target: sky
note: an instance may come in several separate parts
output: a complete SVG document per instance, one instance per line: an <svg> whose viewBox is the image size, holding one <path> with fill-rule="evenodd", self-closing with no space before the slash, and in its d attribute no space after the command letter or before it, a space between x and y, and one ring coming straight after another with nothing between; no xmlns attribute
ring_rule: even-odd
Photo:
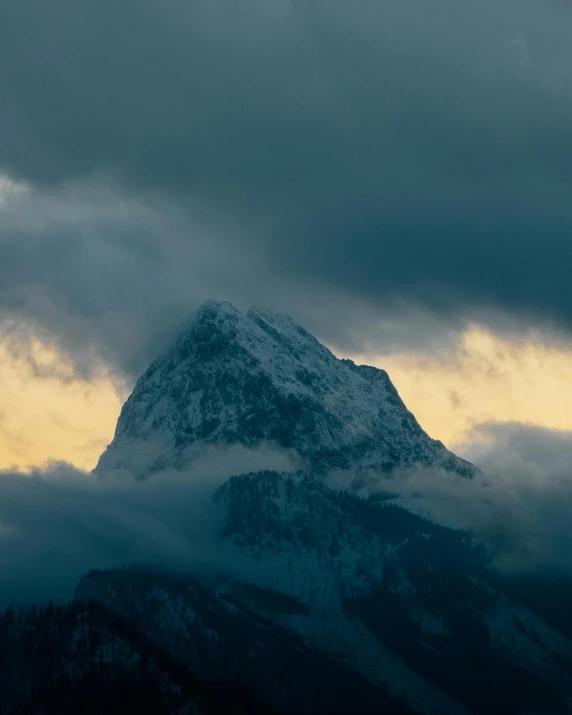
<svg viewBox="0 0 572 715"><path fill-rule="evenodd" d="M0 468L23 470L59 459L89 470L111 437L121 405L138 376L203 300L213 298L289 312L337 354L386 368L407 404L430 434L467 455L484 437L482 424L519 425L559 440L572 431L572 294L568 288L572 253L572 133L572 51L569 40L572 6L560 0L380 0L243 0L161 0L56 0L2 0L0 16ZM497 429L486 438L504 444Z"/></svg>

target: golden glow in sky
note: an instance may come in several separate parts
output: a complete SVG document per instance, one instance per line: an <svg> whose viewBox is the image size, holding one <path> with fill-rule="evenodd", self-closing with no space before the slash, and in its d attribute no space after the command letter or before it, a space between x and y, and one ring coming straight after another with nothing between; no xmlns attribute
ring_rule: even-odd
<svg viewBox="0 0 572 715"><path fill-rule="evenodd" d="M47 347L36 341L19 343L12 340L0 343L0 469L16 468L21 469L44 464L52 460L65 460L81 468L90 469L94 467L98 457L111 439L122 402L108 376L101 375L89 381L76 378L70 363L53 349Z"/></svg>
<svg viewBox="0 0 572 715"><path fill-rule="evenodd" d="M480 423L515 421L557 430L572 430L572 350L532 340L511 340L496 336L480 326L473 326L464 333L458 345L452 350L433 357L424 357L417 354L395 354L368 361L387 370L403 400L429 434L450 446L461 443L468 437L472 427ZM355 357L356 362L368 362L367 358Z"/></svg>
<svg viewBox="0 0 572 715"><path fill-rule="evenodd" d="M475 424L490 421L515 421L562 430L572 430L572 350L532 341L515 341L496 337L482 328L474 327L467 331L454 349L431 358L410 353L381 356L351 356L355 361L378 365L387 370L405 402L429 434L450 446L463 441ZM88 381L75 377L70 363L53 349L36 341L25 345L26 350L13 350L15 343L0 342L0 468L26 468L53 460L66 460L82 468L91 469L112 436L121 405L127 395L118 395L110 377L102 374Z"/></svg>

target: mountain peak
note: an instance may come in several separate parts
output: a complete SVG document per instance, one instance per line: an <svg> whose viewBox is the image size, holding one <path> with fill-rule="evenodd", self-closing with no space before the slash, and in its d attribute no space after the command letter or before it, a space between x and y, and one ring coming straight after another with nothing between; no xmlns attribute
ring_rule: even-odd
<svg viewBox="0 0 572 715"><path fill-rule="evenodd" d="M207 301L199 308L189 326L183 330L165 354L151 364L139 380L121 412L113 442L101 458L97 469L126 468L140 475L165 466L182 467L204 444L240 444L253 449L264 443L298 453L307 469L321 473L333 469L390 469L416 464L437 467L471 476L475 467L447 451L441 443L430 438L405 406L386 372L375 367L355 365L351 360L341 360L288 315L251 308L245 313L225 301Z"/></svg>
<svg viewBox="0 0 572 715"><path fill-rule="evenodd" d="M179 335L179 340L185 340L187 335L195 342L197 338L197 328L206 328L214 333L225 335L253 353L261 353L264 349L283 350L299 361L302 356L312 350L322 353L325 359L336 359L334 355L311 334L286 313L268 311L252 306L244 313L229 302L225 301L209 300L201 304L191 322L190 327ZM206 339L207 335L201 334L199 339Z"/></svg>

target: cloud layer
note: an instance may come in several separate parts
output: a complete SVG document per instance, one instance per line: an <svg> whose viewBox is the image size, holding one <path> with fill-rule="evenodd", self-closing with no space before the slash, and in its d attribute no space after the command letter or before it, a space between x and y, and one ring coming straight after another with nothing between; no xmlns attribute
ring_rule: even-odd
<svg viewBox="0 0 572 715"><path fill-rule="evenodd" d="M188 3L172 0L80 1L5 0L1 8L0 165L6 173L37 188L32 198L20 199L0 226L0 307L37 321L72 347L88 344L125 372L134 373L199 299L216 296L290 310L328 341L355 349L368 333L376 340L426 342L442 324L457 330L469 319L494 321L496 316L571 328L572 314L567 268L572 259L572 211L568 197L572 171L570 49L568 34L572 9L561 2L439 0L430 7L419 0L344 3L337 0L247 0L238 7L230 0ZM394 316L411 327L405 337ZM376 325L371 316L382 314L386 323Z"/></svg>
<svg viewBox="0 0 572 715"><path fill-rule="evenodd" d="M572 433L555 431L513 423L490 424L477 427L472 435L472 442L459 452L481 468L484 474L473 480L425 471L403 473L391 480L387 486L398 496L397 502L421 514L456 528L468 528L488 545L494 555L496 566L507 572L571 573L572 528L570 516L572 508Z"/></svg>
<svg viewBox="0 0 572 715"><path fill-rule="evenodd" d="M269 271L261 255L241 242L244 234L239 226L191 201L187 207L157 191L137 194L102 178L46 190L6 182L0 200L0 329L5 333L16 332L20 342L35 337L72 357L79 375L83 377L104 366L129 380L141 373L206 298L225 298L242 307L255 303L288 310L305 317L307 326L332 336L340 333L340 325L355 326L358 332L372 315L357 301L302 279L295 284ZM340 317L351 315L361 318L352 321Z"/></svg>
<svg viewBox="0 0 572 715"><path fill-rule="evenodd" d="M223 517L210 498L217 486L234 474L265 469L289 469L289 459L271 451L252 452L242 448L230 448L226 450L208 448L187 472L166 472L154 474L152 479L137 481L127 473L106 474L100 479L65 464L56 464L44 471L35 471L30 474L0 472L0 608L11 602L28 602L70 599L80 576L93 568L113 568L132 563L145 563L159 568L204 570L233 565L232 549L218 537Z"/></svg>
<svg viewBox="0 0 572 715"><path fill-rule="evenodd" d="M241 568L235 551L219 537L223 516L210 499L216 487L233 474L264 469L288 470L293 468L288 456L264 449L254 452L242 448L208 449L187 471L158 473L141 482L124 473L108 474L98 478L62 464L26 475L0 472L0 607L8 603L70 598L79 577L91 568L110 568L132 563L150 564L156 567L196 571ZM396 475L381 486L395 493L406 507L457 528L469 528L493 550L497 567L508 572L570 573L572 488L569 471L572 460L572 435L512 424L483 426L473 447L465 453L484 469L487 476L473 480L425 471Z"/></svg>

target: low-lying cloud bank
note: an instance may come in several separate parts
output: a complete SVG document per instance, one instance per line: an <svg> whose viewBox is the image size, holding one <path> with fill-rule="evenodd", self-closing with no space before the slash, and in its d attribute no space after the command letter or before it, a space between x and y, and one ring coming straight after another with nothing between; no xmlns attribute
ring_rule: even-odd
<svg viewBox="0 0 572 715"><path fill-rule="evenodd" d="M79 577L91 568L109 568L131 563L144 563L166 568L202 570L231 567L238 562L231 546L219 537L223 515L210 498L217 487L232 475L262 469L289 470L292 466L289 456L269 450L251 451L235 447L226 449L210 448L185 472L160 472L140 482L127 473L103 474L99 478L61 463L29 474L0 472L0 604L70 598ZM417 512L458 528L468 528L492 547L499 569L515 572L570 572L572 492L572 435L515 424L483 425L462 453L483 468L484 475L473 480L428 471L412 471L392 477L384 486L399 495L396 500Z"/></svg>
<svg viewBox="0 0 572 715"><path fill-rule="evenodd" d="M287 457L268 450L250 451L239 447L226 449L207 449L191 468L183 472L167 471L157 473L147 480L138 481L126 472L107 473L99 477L64 464L56 464L46 470L29 473L0 472L0 608L8 603L66 599L71 597L79 577L91 568L112 568L131 563L144 563L159 567L179 569L208 569L232 563L232 550L218 538L223 516L211 498L215 489L232 475L262 469L289 469Z"/></svg>
<svg viewBox="0 0 572 715"><path fill-rule="evenodd" d="M397 495L397 502L418 513L456 528L467 528L488 544L494 554L496 566L507 571L571 572L570 556L572 544L572 433L555 431L514 423L480 425L474 430L471 443L457 447L457 452L480 467L483 474L471 480L448 474L426 470L410 471L397 475L387 483L387 488Z"/></svg>

